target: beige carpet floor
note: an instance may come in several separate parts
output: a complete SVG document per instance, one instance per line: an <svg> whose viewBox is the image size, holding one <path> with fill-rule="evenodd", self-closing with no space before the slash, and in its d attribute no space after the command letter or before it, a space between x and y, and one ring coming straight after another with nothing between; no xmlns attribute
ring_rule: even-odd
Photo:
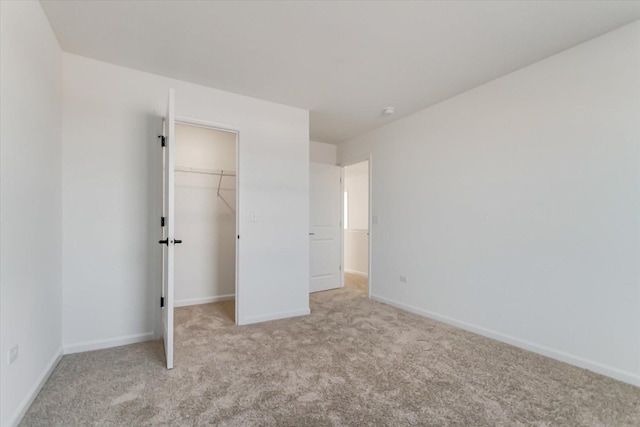
<svg viewBox="0 0 640 427"><path fill-rule="evenodd" d="M344 273L344 280L345 286L349 287L356 291L360 292L363 295L368 295L368 278L360 276L355 274L349 273Z"/></svg>
<svg viewBox="0 0 640 427"><path fill-rule="evenodd" d="M231 321L233 305L225 302L177 309L175 369L165 370L161 340L68 356L64 356L23 420L22 425L80 426L85 425L220 425L224 426L423 425L557 425L640 426L640 389L620 382L366 299L359 288L350 286L343 289L312 294L310 316L239 327Z"/></svg>

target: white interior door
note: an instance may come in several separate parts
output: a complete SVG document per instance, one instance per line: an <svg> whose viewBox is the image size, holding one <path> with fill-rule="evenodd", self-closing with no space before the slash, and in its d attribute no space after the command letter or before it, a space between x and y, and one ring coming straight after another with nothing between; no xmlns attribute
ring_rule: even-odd
<svg viewBox="0 0 640 427"><path fill-rule="evenodd" d="M310 292L316 292L340 287L341 261L341 238L341 168L337 166L317 163L311 163L310 172L310 276Z"/></svg>
<svg viewBox="0 0 640 427"><path fill-rule="evenodd" d="M163 246L164 255L163 270L163 306L162 311L163 335L167 369L173 369L173 333L174 301L174 250L176 242L174 232L174 199L175 139L175 122L174 99L174 91L170 88L165 120L164 175L164 215L165 219L164 240L160 242Z"/></svg>

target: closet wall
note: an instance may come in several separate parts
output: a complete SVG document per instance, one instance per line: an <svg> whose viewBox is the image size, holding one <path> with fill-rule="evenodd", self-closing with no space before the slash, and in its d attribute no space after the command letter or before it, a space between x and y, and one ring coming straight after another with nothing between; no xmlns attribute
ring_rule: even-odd
<svg viewBox="0 0 640 427"><path fill-rule="evenodd" d="M189 168L227 171L235 174L236 164L236 134L180 124L176 125L175 220L176 237L183 240L182 244L176 246L175 283L175 306L181 306L207 303L234 298L235 287L236 223L236 177L214 175L180 171L181 168Z"/></svg>
<svg viewBox="0 0 640 427"><path fill-rule="evenodd" d="M310 141L309 148L309 152L310 162L337 165L337 147L335 144L331 144L320 142L314 141Z"/></svg>

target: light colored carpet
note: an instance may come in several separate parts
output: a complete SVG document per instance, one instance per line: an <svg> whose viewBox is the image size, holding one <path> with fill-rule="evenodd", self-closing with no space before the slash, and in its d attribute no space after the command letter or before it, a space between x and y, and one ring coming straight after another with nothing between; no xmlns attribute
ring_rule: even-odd
<svg viewBox="0 0 640 427"><path fill-rule="evenodd" d="M204 425L242 426L389 425L590 425L625 426L640 425L640 389L531 353L369 300L355 287L312 294L310 316L241 327L235 326L229 318L231 303L210 304L176 309L176 367L170 371L164 369L162 341L156 341L67 356L63 358L23 420L22 425Z"/></svg>
<svg viewBox="0 0 640 427"><path fill-rule="evenodd" d="M368 295L368 278L364 277L354 274L345 272L344 276L344 280L345 286L350 287L355 290L358 291L364 295Z"/></svg>

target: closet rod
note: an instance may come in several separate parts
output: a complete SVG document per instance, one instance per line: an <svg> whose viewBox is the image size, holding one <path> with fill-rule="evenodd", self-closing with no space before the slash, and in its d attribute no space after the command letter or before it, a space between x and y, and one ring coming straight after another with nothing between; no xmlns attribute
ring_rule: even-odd
<svg viewBox="0 0 640 427"><path fill-rule="evenodd" d="M192 173L206 174L224 176L229 176L234 177L236 176L235 171L215 170L188 167L176 166L174 171Z"/></svg>

